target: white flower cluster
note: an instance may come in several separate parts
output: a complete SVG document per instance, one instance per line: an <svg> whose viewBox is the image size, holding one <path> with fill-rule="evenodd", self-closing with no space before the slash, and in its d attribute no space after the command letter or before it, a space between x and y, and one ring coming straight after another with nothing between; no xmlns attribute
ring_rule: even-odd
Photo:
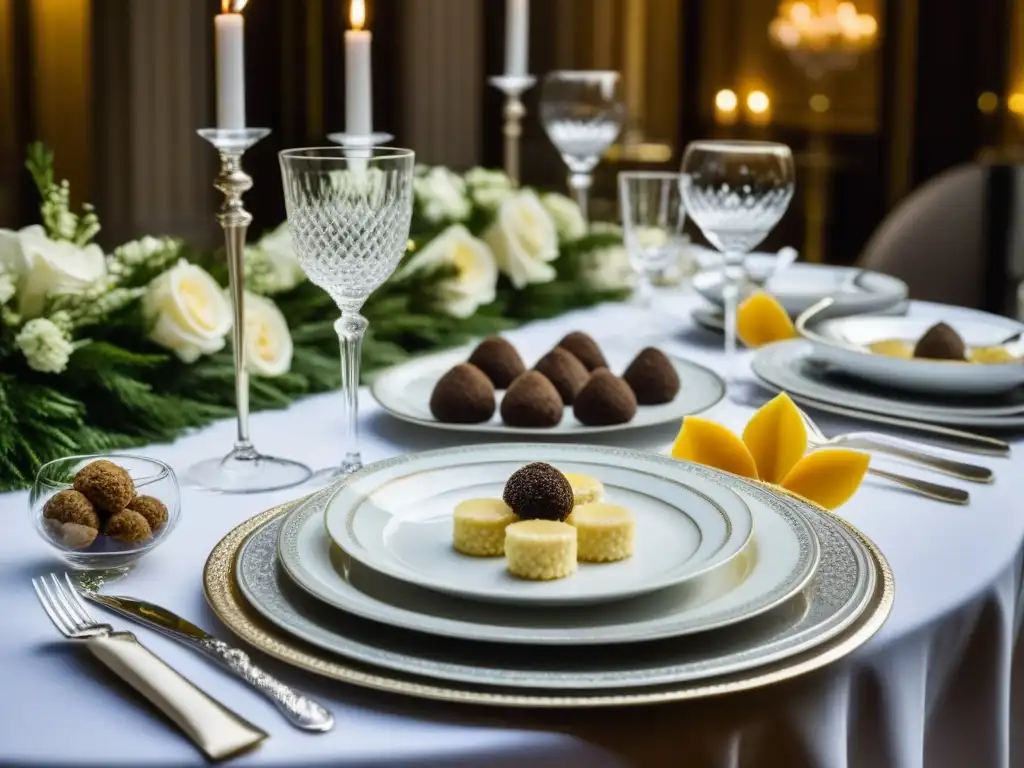
<svg viewBox="0 0 1024 768"><path fill-rule="evenodd" d="M128 280L139 271L144 270L150 272L161 271L177 261L183 245L181 241L174 238L146 236L117 247L107 259L107 272L112 279L118 281Z"/></svg>
<svg viewBox="0 0 1024 768"><path fill-rule="evenodd" d="M30 368L43 373L57 374L63 372L66 368L74 348L72 343L64 331L50 319L40 317L28 321L21 329L15 338L15 343L24 355Z"/></svg>
<svg viewBox="0 0 1024 768"><path fill-rule="evenodd" d="M492 213L497 210L501 203L514 189L511 179L502 171L476 167L466 173L465 180L472 203L487 212Z"/></svg>
<svg viewBox="0 0 1024 768"><path fill-rule="evenodd" d="M305 280L305 275L296 258L287 221L274 230L266 234L253 246L245 249L246 289L261 295L274 295L291 290Z"/></svg>
<svg viewBox="0 0 1024 768"><path fill-rule="evenodd" d="M427 170L419 169L413 181L415 199L425 219L434 224L446 222L461 222L467 220L473 210L467 192L466 180L442 166L435 166Z"/></svg>

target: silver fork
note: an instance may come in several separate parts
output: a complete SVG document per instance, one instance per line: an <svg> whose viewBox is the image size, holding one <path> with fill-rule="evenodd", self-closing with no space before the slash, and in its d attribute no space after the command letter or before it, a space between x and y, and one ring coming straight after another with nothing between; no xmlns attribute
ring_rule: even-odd
<svg viewBox="0 0 1024 768"><path fill-rule="evenodd" d="M42 607L57 629L67 638L84 641L91 652L110 669L160 709L212 760L225 759L253 748L268 735L214 700L143 646L131 632L115 631L111 625L96 621L86 608L69 577L65 574L66 587L54 573L46 577L32 578L32 585Z"/></svg>
<svg viewBox="0 0 1024 768"><path fill-rule="evenodd" d="M854 432L828 437L803 409L798 409L807 429L809 442L814 448L844 446L882 453L900 458L951 476L976 482L991 483L995 476L990 468L946 458L918 449L888 441L882 436L869 432Z"/></svg>

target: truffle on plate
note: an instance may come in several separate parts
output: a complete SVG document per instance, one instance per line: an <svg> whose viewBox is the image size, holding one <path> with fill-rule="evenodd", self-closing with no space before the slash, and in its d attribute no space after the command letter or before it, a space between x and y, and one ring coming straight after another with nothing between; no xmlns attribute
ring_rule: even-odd
<svg viewBox="0 0 1024 768"><path fill-rule="evenodd" d="M576 356L590 372L600 368L607 368L608 364L602 352L594 339L582 331L569 332L557 345Z"/></svg>
<svg viewBox="0 0 1024 768"><path fill-rule="evenodd" d="M677 371L667 356L657 348L647 347L640 352L628 366L622 377L634 392L639 405L655 405L671 402L680 391L680 381Z"/></svg>
<svg viewBox="0 0 1024 768"><path fill-rule="evenodd" d="M495 391L492 382L479 368L469 363L460 363L443 375L435 385L429 403L431 412L440 422L465 424L480 423L489 420L495 412Z"/></svg>
<svg viewBox="0 0 1024 768"><path fill-rule="evenodd" d="M963 340L957 332L947 324L941 322L932 326L921 338L917 343L913 353L914 357L919 358L962 361L966 359L966 348Z"/></svg>
<svg viewBox="0 0 1024 768"><path fill-rule="evenodd" d="M517 378L509 388L501 402L500 413L505 424L515 427L529 427L542 428L553 427L559 424L564 412L564 406L558 392L552 383L542 374L536 371L527 371Z"/></svg>
<svg viewBox="0 0 1024 768"><path fill-rule="evenodd" d="M573 354L560 347L555 347L536 364L534 369L544 375L555 387L565 405L572 405L576 396L586 383L589 376L587 369Z"/></svg>
<svg viewBox="0 0 1024 768"><path fill-rule="evenodd" d="M125 469L108 460L96 460L83 467L75 476L73 485L75 489L86 496L100 512L114 514L123 509L135 496L135 488L131 477Z"/></svg>
<svg viewBox="0 0 1024 768"><path fill-rule="evenodd" d="M526 370L525 364L516 349L504 338L497 336L492 336L486 338L477 346L469 357L468 362L480 369L491 381L496 389L505 389L510 386L513 381Z"/></svg>
<svg viewBox="0 0 1024 768"><path fill-rule="evenodd" d="M107 520L104 532L112 538L125 543L139 543L143 542L151 537L152 531L145 517L132 509L125 509L113 515Z"/></svg>
<svg viewBox="0 0 1024 768"><path fill-rule="evenodd" d="M43 509L44 519L57 521L61 523L72 523L96 529L100 528L100 520L93 504L87 497L78 491L71 489L66 489L58 492L47 501Z"/></svg>
<svg viewBox="0 0 1024 768"><path fill-rule="evenodd" d="M168 517L168 509L164 503L155 497L144 495L138 495L127 505L127 509L137 512L145 518L149 525L152 532L155 533L160 530L167 521Z"/></svg>
<svg viewBox="0 0 1024 768"><path fill-rule="evenodd" d="M533 462L515 471L505 483L502 499L521 520L537 519L563 522L573 510L574 497L571 485L562 473L549 464L542 462Z"/></svg>
<svg viewBox="0 0 1024 768"><path fill-rule="evenodd" d="M633 391L627 383L606 369L600 369L592 373L588 383L578 395L574 404L574 413L577 419L586 426L605 426L629 422L637 412L637 399Z"/></svg>

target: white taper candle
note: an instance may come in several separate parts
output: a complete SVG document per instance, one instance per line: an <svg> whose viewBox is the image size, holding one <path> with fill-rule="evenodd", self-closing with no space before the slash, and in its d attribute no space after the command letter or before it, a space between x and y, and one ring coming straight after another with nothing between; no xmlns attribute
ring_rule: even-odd
<svg viewBox="0 0 1024 768"><path fill-rule="evenodd" d="M528 39L529 17L529 0L506 0L505 75L525 76L528 72Z"/></svg>
<svg viewBox="0 0 1024 768"><path fill-rule="evenodd" d="M372 34L363 28L365 21L365 8L363 0L351 0L350 19L353 28L345 31L344 38L345 60L346 134L364 136L372 133L372 87L371 64Z"/></svg>
<svg viewBox="0 0 1024 768"><path fill-rule="evenodd" d="M244 45L244 19L241 13L223 13L215 17L216 72L217 82L217 127L221 129L242 129L246 126L245 101Z"/></svg>

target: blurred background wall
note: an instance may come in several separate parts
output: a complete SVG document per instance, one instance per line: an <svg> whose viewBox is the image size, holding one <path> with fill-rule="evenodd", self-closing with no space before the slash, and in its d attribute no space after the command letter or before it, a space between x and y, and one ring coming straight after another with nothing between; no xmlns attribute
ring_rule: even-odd
<svg viewBox="0 0 1024 768"><path fill-rule="evenodd" d="M778 20L804 11L850 13L849 3L760 0L534 0L531 15L530 69L538 75L555 68L613 68L622 71L630 124L598 172L596 214L614 218L614 175L624 167L677 167L687 140L708 136L765 137L788 142L798 154L798 197L766 248L794 244L810 260L851 263L886 212L914 188L947 168L972 160L1015 159L1024 131L1024 0L961 2L910 0L858 0L855 11L873 22L854 46L788 40ZM34 221L37 203L21 164L26 143L38 137L56 149L59 173L71 179L76 198L96 203L106 228L100 241L108 246L143 233L179 234L201 243L216 242L213 152L193 132L213 121L212 21L220 0L0 0L0 226L20 226ZM375 125L396 135L396 144L414 147L423 162L464 167L501 164L501 98L485 81L502 67L504 4L498 0L368 0L369 26L374 34ZM282 147L319 144L344 125L342 34L348 7L346 0L252 0L246 9L249 124L273 127L274 134L246 157L257 184L246 200L259 232L284 218L275 152ZM526 183L561 189L565 174L538 121L538 87L527 93L523 175Z"/></svg>

